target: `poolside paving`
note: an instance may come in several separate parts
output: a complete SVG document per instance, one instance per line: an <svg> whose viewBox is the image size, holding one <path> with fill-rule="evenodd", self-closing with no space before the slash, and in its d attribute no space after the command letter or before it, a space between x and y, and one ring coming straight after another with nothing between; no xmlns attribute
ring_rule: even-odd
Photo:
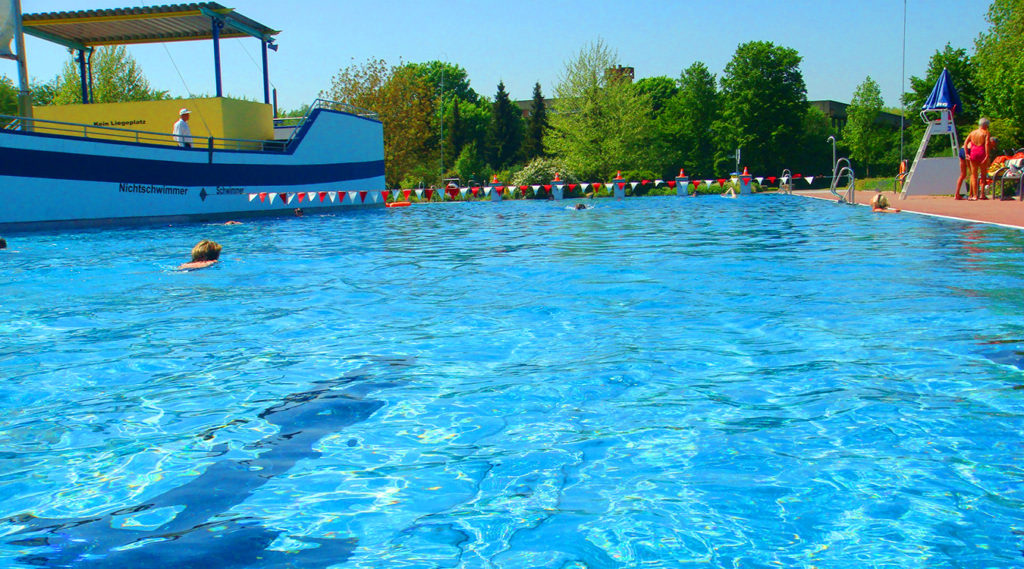
<svg viewBox="0 0 1024 569"><path fill-rule="evenodd" d="M1024 230L1024 203L1016 199L1003 201L999 200L982 200L976 201L954 200L952 196L911 196L901 200L893 191L882 192L888 200L891 207L900 209L904 212L1007 226ZM836 197L827 190L804 190L794 192L794 195L835 201ZM870 201L876 193L874 190L856 191L855 199L858 205L870 206Z"/></svg>

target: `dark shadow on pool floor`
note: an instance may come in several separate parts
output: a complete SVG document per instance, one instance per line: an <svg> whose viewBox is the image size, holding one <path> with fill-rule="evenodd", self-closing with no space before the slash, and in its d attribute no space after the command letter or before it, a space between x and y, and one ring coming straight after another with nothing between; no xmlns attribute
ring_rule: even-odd
<svg viewBox="0 0 1024 569"><path fill-rule="evenodd" d="M382 401L362 398L362 393L395 385L391 382L367 382L366 376L352 375L319 384L317 389L289 395L283 401L264 410L259 417L279 427L278 433L258 441L253 447L268 449L255 460L224 460L213 464L201 475L142 504L91 518L44 519L23 513L0 521L25 527L12 535L35 534L9 542L15 546L39 548L39 552L19 557L17 561L31 567L118 568L149 568L202 569L243 567L317 569L349 560L358 542L357 538L319 539L297 536L290 538L313 546L291 554L267 549L283 532L266 527L256 518L217 519L275 477L290 470L298 460L319 458L320 453L312 449L318 439L365 420L384 405ZM181 509L173 519L152 530L113 528L113 518L168 507ZM394 365L405 360L387 362Z"/></svg>

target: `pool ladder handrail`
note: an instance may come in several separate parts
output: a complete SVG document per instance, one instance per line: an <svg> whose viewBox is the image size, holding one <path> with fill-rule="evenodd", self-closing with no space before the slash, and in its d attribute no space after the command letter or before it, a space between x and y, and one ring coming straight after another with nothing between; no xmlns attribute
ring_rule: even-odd
<svg viewBox="0 0 1024 569"><path fill-rule="evenodd" d="M787 194L791 195L793 190L792 172L788 169L784 169L780 177L779 194Z"/></svg>
<svg viewBox="0 0 1024 569"><path fill-rule="evenodd" d="M839 203L856 204L855 199L855 175L851 164L847 158L841 157L835 162L830 188L830 192L837 198ZM848 177L849 183L842 195L838 192L839 180L844 176ZM845 163L845 166L839 166Z"/></svg>

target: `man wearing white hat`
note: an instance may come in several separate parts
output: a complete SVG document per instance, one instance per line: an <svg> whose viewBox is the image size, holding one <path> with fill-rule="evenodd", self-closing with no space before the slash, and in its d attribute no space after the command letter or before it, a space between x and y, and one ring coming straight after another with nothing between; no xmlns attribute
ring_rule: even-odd
<svg viewBox="0 0 1024 569"><path fill-rule="evenodd" d="M179 112L179 120L173 125L173 138L181 148L192 148L192 136L188 122L190 118L190 111L186 108L182 108Z"/></svg>

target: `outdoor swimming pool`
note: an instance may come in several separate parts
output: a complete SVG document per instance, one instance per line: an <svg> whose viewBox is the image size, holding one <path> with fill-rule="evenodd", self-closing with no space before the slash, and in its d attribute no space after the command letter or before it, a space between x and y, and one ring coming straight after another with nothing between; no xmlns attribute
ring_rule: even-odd
<svg viewBox="0 0 1024 569"><path fill-rule="evenodd" d="M12 250L0 255L0 519L0 567L454 567L537 568L676 567L703 562L715 567L1004 567L1020 563L1024 541L1024 293L1024 234L1013 230L905 215L872 215L867 209L789 196L737 198L597 200L595 210L570 211L566 202L440 204L322 217L257 221L238 226L197 225L7 236ZM187 274L172 270L202 237L225 245L220 265Z"/></svg>

